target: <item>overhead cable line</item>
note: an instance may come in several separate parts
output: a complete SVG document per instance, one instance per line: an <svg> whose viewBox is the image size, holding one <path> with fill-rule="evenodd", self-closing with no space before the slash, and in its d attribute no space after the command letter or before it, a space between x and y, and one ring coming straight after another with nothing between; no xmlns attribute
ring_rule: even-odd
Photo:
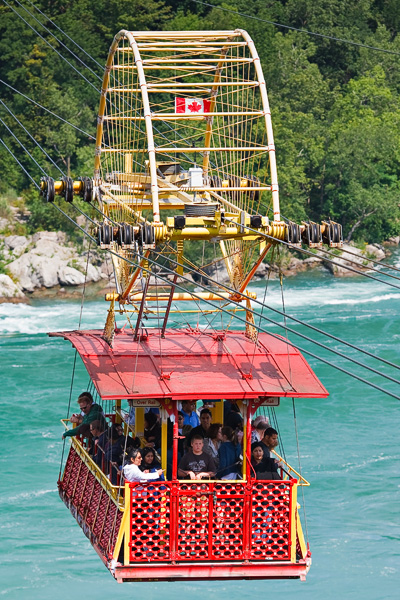
<svg viewBox="0 0 400 600"><path fill-rule="evenodd" d="M400 272L400 268L398 268L392 265L375 260L371 258L367 258L368 261L381 266L395 271ZM344 254L348 254L354 256L359 257L360 255L354 252L352 252L346 249L342 249L342 253ZM387 276L393 277L397 279L400 279L399 277L396 277L392 275L388 275L387 273L381 273ZM378 269L377 269L373 269L380 273L382 271ZM333 254L328 251L324 251L329 253L328 254L332 255ZM352 262L354 261L350 261L348 262Z"/></svg>
<svg viewBox="0 0 400 600"><path fill-rule="evenodd" d="M62 175L66 175L65 174L62 170L56 163L48 154L37 141L30 133L11 110L7 106L4 102L4 101L0 99L0 102L11 115L23 129L33 141L40 149L51 162L58 170Z"/></svg>
<svg viewBox="0 0 400 600"><path fill-rule="evenodd" d="M0 137L0 141L6 149L18 164L29 178L31 179L36 188L40 190L40 187L35 180L29 173L21 163L15 156L13 153L3 140Z"/></svg>
<svg viewBox="0 0 400 600"><path fill-rule="evenodd" d="M269 240L276 241L290 248L292 248L299 252L307 254L315 258L319 258L334 265L339 266L357 274L368 278L376 281L383 284L400 290L400 286L394 284L387 281L382 280L372 275L365 273L347 265L344 265L333 260L328 258L324 259L317 256L316 254L302 248L298 248L295 244L292 244L283 240L279 240L269 235L258 231L246 225L245 228L250 231ZM237 225L237 223L225 217L225 221Z"/></svg>
<svg viewBox="0 0 400 600"><path fill-rule="evenodd" d="M13 0L26 12L41 26L64 48L82 64L84 68L88 69L95 76L100 79L100 78L85 62L81 60L79 56L74 53L71 49L58 38L38 19L22 4L17 0Z"/></svg>
<svg viewBox="0 0 400 600"><path fill-rule="evenodd" d="M379 269L367 265L368 271L373 271L382 275L386 277L389 277L400 281L400 277L389 273L386 273ZM318 251L319 252L329 256L333 256L338 258L338 256L327 250L323 248L319 248ZM352 260L349 258L345 258L341 255L340 257L348 263L361 266L359 262ZM381 264L377 261L373 261L366 257L361 257L365 260L369 262L374 262L372 263ZM360 255L350 252L351 255L360 257ZM322 260L326 260L323 257ZM341 265L342 267L345 265Z"/></svg>
<svg viewBox="0 0 400 600"><path fill-rule="evenodd" d="M96 137L83 130L78 127L62 117L61 117L52 111L43 106L36 101L21 92L3 80L0 79L0 83L4 84L16 93L20 95L31 102L58 119L69 125L80 132L92 139L95 141Z"/></svg>
<svg viewBox="0 0 400 600"><path fill-rule="evenodd" d="M264 19L221 6L212 4L201 0L191 0L195 3L214 8L250 19L273 25L282 28L313 36L359 47L361 47L381 52L400 56L400 52L377 47L346 39L310 31L292 26L285 25L280 23Z"/></svg>
<svg viewBox="0 0 400 600"><path fill-rule="evenodd" d="M4 125L9 132L20 145L28 155L35 163L45 176L47 176L46 172L31 154L25 147L21 141L19 139L12 131L2 119L0 117L0 122Z"/></svg>
<svg viewBox="0 0 400 600"><path fill-rule="evenodd" d="M93 61L102 69L104 69L104 65L100 63L93 57L83 48L76 42L51 19L29 0L25 0L32 6L54 26L64 35L76 46L89 58Z"/></svg>
<svg viewBox="0 0 400 600"><path fill-rule="evenodd" d="M353 349L393 368L400 370L400 366L385 359L379 357L374 354L355 345L301 320L277 309L256 299L252 299L252 302L261 306L261 311L266 308L276 313L316 332ZM198 268L192 263L189 264L189 272L199 274L203 277L207 278L209 282L220 288L222 288L235 295L238 295L245 299L249 298L244 293L239 291L213 279L200 268ZM182 265L170 257L163 257L168 261L172 263L176 266L180 266ZM262 311L261 314L250 310L256 318L257 317L264 318ZM108 218L100 209L96 209L103 217ZM203 284L199 283L199 285L204 289L208 289ZM392 381L399 383L396 379ZM160 256L161 256L161 253L156 253ZM95 208L95 205L90 204ZM280 241L275 238L275 241Z"/></svg>
<svg viewBox="0 0 400 600"><path fill-rule="evenodd" d="M66 58L35 29L23 16L19 14L17 10L10 5L6 0L2 0L22 21L33 31L52 49L57 53L60 58L61 58L78 74L93 88L100 94L100 90L89 80Z"/></svg>

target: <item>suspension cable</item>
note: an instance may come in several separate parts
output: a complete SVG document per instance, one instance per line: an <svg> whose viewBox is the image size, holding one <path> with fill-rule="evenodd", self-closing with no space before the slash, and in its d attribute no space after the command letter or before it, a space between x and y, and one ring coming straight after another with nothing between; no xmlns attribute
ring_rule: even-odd
<svg viewBox="0 0 400 600"><path fill-rule="evenodd" d="M28 155L35 163L45 176L47 176L46 172L31 154L25 147L21 141L19 139L6 124L0 117L0 122L4 125L9 132L20 145Z"/></svg>
<svg viewBox="0 0 400 600"><path fill-rule="evenodd" d="M31 102L58 119L69 125L80 132L92 139L95 141L96 137L83 130L78 127L62 117L61 117L52 111L48 109L34 100L28 96L24 94L3 80L0 79L0 83L5 85L15 92Z"/></svg>
<svg viewBox="0 0 400 600"><path fill-rule="evenodd" d="M221 6L212 4L201 0L191 0L195 3L214 8L250 19L269 24L286 29L334 41L368 49L400 56L400 52L390 50L369 45L337 37L319 33L282 24L264 19Z"/></svg>
<svg viewBox="0 0 400 600"><path fill-rule="evenodd" d="M384 263L381 261L375 260L371 258L367 258L368 261L381 266L395 271L400 272L400 268L395 267L395 266ZM342 249L342 253L344 254L348 254L354 256L359 257L360 255L354 252L352 252L346 249ZM389 276L398 279L400 279L400 277L396 277L392 275L390 275L386 273L382 273L382 271L378 269L372 269L386 276ZM328 255L332 255L332 253L327 250L324 249L324 252L330 254ZM345 259L343 260L347 260L349 259ZM350 261L348 262L352 262L354 261Z"/></svg>
<svg viewBox="0 0 400 600"><path fill-rule="evenodd" d="M280 240L272 236L258 231L246 225L246 230L253 232L257 235L284 245L290 248L294 248L298 251L311 256L315 258L319 258L315 254L310 251L300 248L295 245L290 243L283 240ZM349 266L343 265L331 259L324 259L320 258L320 260L324 260L332 264L339 266L357 274L362 275L368 278L397 289L400 289L400 286L394 284L380 279L372 275L365 273L354 268ZM235 221L230 220L229 218L225 218L225 222L229 222L238 225Z"/></svg>
<svg viewBox="0 0 400 600"><path fill-rule="evenodd" d="M369 266L368 265L368 270L376 272L381 274L384 276L392 278L400 281L400 277L389 273L386 273L379 269ZM337 256L323 248L319 248L318 251L329 256ZM341 256L341 258L347 262L353 264L357 265L361 264L356 261ZM377 264L382 264L377 261L367 258L364 259L370 262ZM347 253L358 257L361 256L355 253L349 252ZM347 254L346 250L342 252ZM325 260L323 257L321 260ZM399 271L400 269L394 269Z"/></svg>
<svg viewBox="0 0 400 600"><path fill-rule="evenodd" d="M3 140L0 137L0 141L14 159L23 170L25 173L31 180L38 190L40 190L40 187L35 180L29 173L21 163L15 156L13 153Z"/></svg>
<svg viewBox="0 0 400 600"><path fill-rule="evenodd" d="M34 142L51 162L58 170L62 175L66 175L65 174L62 170L48 154L37 141L30 133L11 110L11 109L7 107L3 100L0 99L0 102L17 122Z"/></svg>
<svg viewBox="0 0 400 600"><path fill-rule="evenodd" d="M60 58L61 58L78 74L93 88L100 94L100 90L89 80L66 58L49 42L30 24L23 18L24 17L17 12L6 0L2 0L22 21L43 40L46 44L56 52Z"/></svg>

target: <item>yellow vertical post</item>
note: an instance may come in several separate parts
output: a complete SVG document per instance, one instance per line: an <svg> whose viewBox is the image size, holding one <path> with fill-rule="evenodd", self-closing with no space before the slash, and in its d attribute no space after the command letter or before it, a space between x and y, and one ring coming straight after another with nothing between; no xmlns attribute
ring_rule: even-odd
<svg viewBox="0 0 400 600"><path fill-rule="evenodd" d="M296 525L297 503L297 487L298 487L297 483L294 483L291 488L290 517L290 538L291 542L290 553L290 559L292 563L296 563Z"/></svg>
<svg viewBox="0 0 400 600"><path fill-rule="evenodd" d="M121 399L117 399L116 401L115 399L115 411L116 415L115 418L115 422L119 424L122 422L121 413Z"/></svg>
<svg viewBox="0 0 400 600"><path fill-rule="evenodd" d="M168 420L168 415L167 411L163 408L160 409L161 425L161 466L163 470L167 470L167 441L168 425L167 418Z"/></svg>
<svg viewBox="0 0 400 600"><path fill-rule="evenodd" d="M215 403L215 407L212 412L213 412L213 422L218 423L224 424L224 419L223 421L224 415L224 400L223 402L222 398L220 402Z"/></svg>
<svg viewBox="0 0 400 600"><path fill-rule="evenodd" d="M144 407L136 407L135 412L135 430L136 436L141 437L145 436L144 435Z"/></svg>
<svg viewBox="0 0 400 600"><path fill-rule="evenodd" d="M129 545L131 541L130 536L130 530L132 515L131 517L130 495L130 491L129 484L125 482L124 492L125 504L124 517L125 515L124 547L124 565L128 565L130 562L130 545Z"/></svg>
<svg viewBox="0 0 400 600"><path fill-rule="evenodd" d="M246 479L246 461L247 439L247 401L237 401L237 406L239 407L240 413L243 419L243 450L242 454L243 458L242 469L242 475L244 482Z"/></svg>

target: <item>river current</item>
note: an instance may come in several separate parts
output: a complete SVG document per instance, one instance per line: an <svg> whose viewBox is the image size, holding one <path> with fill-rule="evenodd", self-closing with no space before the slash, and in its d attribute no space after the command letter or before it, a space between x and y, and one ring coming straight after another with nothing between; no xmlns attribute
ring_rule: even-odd
<svg viewBox="0 0 400 600"><path fill-rule="evenodd" d="M392 600L397 597L400 584L400 554L399 401L312 358L306 357L330 394L327 399L303 399L295 401L302 473L312 484L304 490L308 533L313 563L305 584L298 581L142 583L117 585L58 496L56 483L59 473L62 448L60 419L66 416L74 354L69 344L61 339L47 337L47 331L77 329L80 311L79 302L57 301L36 301L30 305L0 304L1 391L1 454L0 523L1 535L0 596L6 599L55 600L94 598L101 600L112 597L173 600L179 595L190 596L191 600L220 600L280 596L311 600ZM319 270L284 281L284 296L287 313L395 363L400 365L400 290L363 278L335 279ZM400 396L400 387L290 333L289 338L304 348ZM292 401L283 398L277 412L281 436L288 460L296 469L298 465ZM400 372L289 321L287 325L399 380ZM103 301L88 301L83 308L82 328L99 328L105 322L107 306ZM282 310L279 282L270 281L266 296L267 305ZM74 386L74 403L79 391L86 388L88 379L82 366L78 365ZM265 308L264 315L282 323L282 318ZM263 298L265 283L251 286ZM269 331L285 334L277 325L267 324ZM400 255L398 251L390 261L400 266ZM211 325L218 327L218 316Z"/></svg>

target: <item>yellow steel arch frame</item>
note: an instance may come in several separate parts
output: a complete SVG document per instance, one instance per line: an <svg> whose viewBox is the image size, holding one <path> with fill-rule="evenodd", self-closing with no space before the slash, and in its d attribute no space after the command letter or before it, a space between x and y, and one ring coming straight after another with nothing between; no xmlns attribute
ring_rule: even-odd
<svg viewBox="0 0 400 600"><path fill-rule="evenodd" d="M145 126L146 148L138 146L134 151L148 157L148 180L144 174L128 177L132 169L117 170L114 176L120 182L128 181L139 212L150 205L146 195L150 193L154 223L160 222L160 193L166 194L158 170L157 157L171 162L175 153L190 153L195 164L196 151L203 154L204 192L212 190L207 182L211 152L215 155L218 164L215 171L220 179L228 178L222 187L214 182L215 191L208 199L220 199L239 210L249 208L249 193L241 188L246 186L246 178L254 179L253 170L256 160L261 161L264 154L268 154L270 183L254 183L250 186L260 193L271 190L275 223L280 220L279 193L272 123L265 81L256 48L250 36L244 31L239 29L234 31L162 32L131 32L123 30L116 35L111 45L104 73L98 117L94 177L96 185L101 185L101 157L124 156L125 165L132 165L131 148L118 144L118 129L112 129L114 122L122 123L125 130L144 120ZM171 97L182 93L193 95L206 94L210 99L207 115L170 113ZM168 141L155 143L153 121L163 122L163 118L172 124L171 133L163 136ZM109 86L111 70L115 73L133 73L129 84ZM252 125L260 118L264 120L267 144L260 143L252 131ZM140 110L124 112L124 100L130 94L140 98ZM110 92L117 94L118 106L112 114L106 115L107 96ZM132 52L135 64L121 64L114 61L117 51L121 54ZM103 137L105 122L113 137L107 147ZM178 133L184 144L171 143L170 137ZM181 190L172 184L170 196L189 188L183 185ZM196 121L207 123L205 130L196 129ZM199 146L195 137L200 134L204 143ZM127 196L121 195L121 202L129 203ZM211 73L213 77L212 83L206 80ZM123 40L130 46L120 45ZM220 107L215 105L220 97ZM252 172L246 174L246 167ZM197 189L188 190L196 193Z"/></svg>

